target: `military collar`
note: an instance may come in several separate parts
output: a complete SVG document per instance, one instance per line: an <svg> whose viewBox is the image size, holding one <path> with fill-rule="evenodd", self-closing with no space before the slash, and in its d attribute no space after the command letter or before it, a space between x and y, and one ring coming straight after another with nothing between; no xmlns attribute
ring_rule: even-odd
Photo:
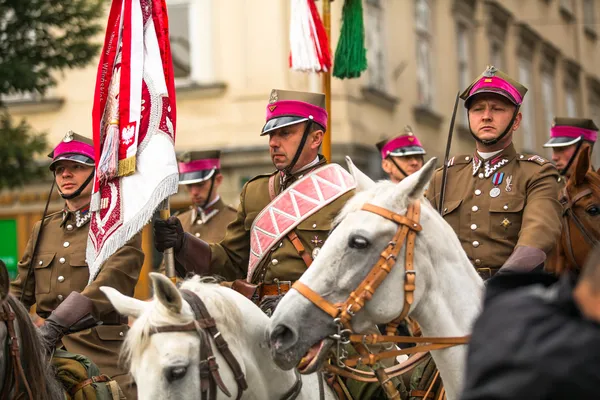
<svg viewBox="0 0 600 400"><path fill-rule="evenodd" d="M197 207L192 207L191 220L191 224L204 224L206 223L217 214L224 208L224 204L219 195L215 200L205 208Z"/></svg>
<svg viewBox="0 0 600 400"><path fill-rule="evenodd" d="M282 171L280 171L280 191L282 191L288 186L292 183L301 178L306 174L317 168L318 168L326 164L327 162L326 158L322 155L319 154L312 162L303 167L299 170L290 175L286 174Z"/></svg>
<svg viewBox="0 0 600 400"><path fill-rule="evenodd" d="M75 211L71 211L65 206L62 212L62 221L60 226L63 227L66 223L72 219L74 219L76 227L79 228L85 225L91 218L90 206L89 204Z"/></svg>
<svg viewBox="0 0 600 400"><path fill-rule="evenodd" d="M479 170L483 166L484 170L483 175L486 179L490 177L495 172L507 164L516 156L516 152L512 143L508 146L498 154L494 156L489 159L483 160L476 150L472 158L473 176L477 175Z"/></svg>

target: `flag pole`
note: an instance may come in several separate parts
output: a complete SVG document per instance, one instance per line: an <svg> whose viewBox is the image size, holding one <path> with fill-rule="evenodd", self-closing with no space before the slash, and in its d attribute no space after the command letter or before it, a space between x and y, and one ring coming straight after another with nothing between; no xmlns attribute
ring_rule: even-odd
<svg viewBox="0 0 600 400"><path fill-rule="evenodd" d="M331 68L322 73L322 90L325 95L326 106L326 110L328 114L328 121L325 134L323 140L323 154L328 162L332 162L331 155L332 119L331 108ZM331 8L330 6L331 0L322 0L323 2L322 12L323 24L325 29L329 47L331 48Z"/></svg>
<svg viewBox="0 0 600 400"><path fill-rule="evenodd" d="M164 250L163 254L163 258L165 266L165 274L173 283L177 284L177 277L175 268L175 264L173 248L169 248ZM166 221L171 215L169 200L168 198L163 201L159 211L160 218Z"/></svg>

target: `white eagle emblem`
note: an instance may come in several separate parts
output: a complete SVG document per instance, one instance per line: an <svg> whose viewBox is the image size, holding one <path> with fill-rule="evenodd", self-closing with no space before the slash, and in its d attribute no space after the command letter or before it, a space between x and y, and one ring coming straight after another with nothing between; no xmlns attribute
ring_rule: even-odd
<svg viewBox="0 0 600 400"><path fill-rule="evenodd" d="M124 128L123 127L121 138L122 136L122 142L123 144L128 145L133 141L134 133L135 135L135 129L134 125L130 125Z"/></svg>

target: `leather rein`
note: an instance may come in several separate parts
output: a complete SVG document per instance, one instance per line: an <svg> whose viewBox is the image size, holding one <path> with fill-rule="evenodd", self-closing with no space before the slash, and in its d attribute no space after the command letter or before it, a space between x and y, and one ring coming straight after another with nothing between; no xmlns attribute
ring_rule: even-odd
<svg viewBox="0 0 600 400"><path fill-rule="evenodd" d="M326 364L325 368L334 373L357 380L370 382L379 381L386 390L391 378L409 371L411 358L406 362L386 369L377 367L380 360L401 355L418 354L421 358L427 351L443 349L468 343L470 335L455 337L415 337L394 335L397 327L407 316L413 303L417 272L414 268L414 250L417 233L423 229L419 223L421 202L415 201L408 206L406 217L387 209L367 203L361 209L376 214L397 224L398 228L394 236L380 255L379 259L367 276L349 296L344 302L332 304L299 280L294 283L293 288L326 313L330 315L338 326L338 334L330 337L338 342L337 366L332 364ZM364 335L352 334L351 323L352 317L362 309L395 265L399 254L406 242L404 285L404 304L399 316L388 324L385 335L371 334ZM414 347L404 349L385 351L374 354L366 346L380 343L416 343ZM344 356L340 357L340 344L352 343L359 354L348 358ZM367 372L357 369L360 365L372 367L376 372Z"/></svg>
<svg viewBox="0 0 600 400"><path fill-rule="evenodd" d="M589 233L585 226L573 210L576 203L584 197L592 194L591 189L586 189L576 194L572 201L566 187L564 187L561 192L561 197L560 201L563 206L563 222L565 227L566 243L564 244L568 255L572 263L577 269L581 269L581 267L577 262L575 258L575 253L572 246L571 235L571 227L569 221L570 218L582 235L587 243L592 247L596 246L599 242L593 235Z"/></svg>
<svg viewBox="0 0 600 400"><path fill-rule="evenodd" d="M7 368L5 374L3 385L3 392L0 399L4 400L8 398L11 386L9 384L14 373L13 383L14 381L13 389L18 392L20 385L20 379L22 379L25 389L30 400L34 398L30 387L25 375L20 356L19 340L15 329L14 322L16 318L15 314L8 303L5 300L0 306L0 321L4 322L7 327L8 335L9 359L11 360L12 368Z"/></svg>

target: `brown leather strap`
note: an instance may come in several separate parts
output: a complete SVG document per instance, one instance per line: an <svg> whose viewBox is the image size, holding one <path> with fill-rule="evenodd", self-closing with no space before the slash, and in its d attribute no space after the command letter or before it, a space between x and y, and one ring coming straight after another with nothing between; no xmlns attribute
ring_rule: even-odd
<svg viewBox="0 0 600 400"><path fill-rule="evenodd" d="M294 247L303 260L307 267L307 269L311 265L313 260L312 259L311 255L307 253L303 245L294 230L293 230L288 233L287 237L292 243Z"/></svg>
<svg viewBox="0 0 600 400"><path fill-rule="evenodd" d="M108 376L103 374L104 375L94 376L79 383L73 387L69 390L69 394L72 398L73 397L82 389L87 386L94 383L98 383L107 382L111 380L112 379Z"/></svg>
<svg viewBox="0 0 600 400"><path fill-rule="evenodd" d="M275 179L277 175L277 172L269 177L269 182L268 187L270 199L271 201L276 197L275 188Z"/></svg>
<svg viewBox="0 0 600 400"><path fill-rule="evenodd" d="M409 397L416 397L428 399L433 399L434 397L434 393L428 393L428 391L422 390L410 390L409 393Z"/></svg>
<svg viewBox="0 0 600 400"><path fill-rule="evenodd" d="M332 364L325 364L325 369L330 372L343 377L348 378L362 382L379 382L374 372L355 369L351 367L345 367L344 369ZM385 369L391 379L392 378L404 375L431 358L430 353L417 353L400 364Z"/></svg>
<svg viewBox="0 0 600 400"><path fill-rule="evenodd" d="M336 318L340 313L340 309L323 298L320 295L298 280L291 287L296 290L318 307L326 313L334 318Z"/></svg>
<svg viewBox="0 0 600 400"><path fill-rule="evenodd" d="M401 336L393 336L374 334L358 335L360 334L352 334L348 337L351 342L362 343L369 345L383 343L427 343L450 344L467 344L470 338L470 335L455 337L423 337Z"/></svg>
<svg viewBox="0 0 600 400"><path fill-rule="evenodd" d="M412 230L418 232L422 231L422 226L418 223L419 219L408 215L409 211L407 211L407 216L397 214L390 210L368 203L367 203L362 206L362 208L360 209L374 213L394 222L400 225L404 225L408 226ZM415 202L410 205L416 208L421 204L419 202Z"/></svg>
<svg viewBox="0 0 600 400"><path fill-rule="evenodd" d="M7 327L8 337L10 341L9 352L11 360L13 373L14 373L14 385L15 391L19 392L20 382L21 378L29 399L33 400L33 395L25 374L21 361L20 354L19 340L15 329L14 322L16 317L15 314L7 302L3 302L1 305L2 311L1 315ZM10 389L3 390L2 399L7 399L10 392ZM7 372L4 388L11 388L7 384L11 374Z"/></svg>
<svg viewBox="0 0 600 400"><path fill-rule="evenodd" d="M184 298L190 305L194 311L194 314L201 320L211 320L214 322L208 324L204 330L211 335L218 350L226 361L232 371L238 387L238 391L237 400L241 398L242 394L248 387L244 374L237 360L229 348L228 344L221 334L201 299L197 295L191 291L183 289L181 291ZM231 396L221 379L217 369L218 367L213 356L209 361L209 366L211 370L211 374L215 382L226 395Z"/></svg>

